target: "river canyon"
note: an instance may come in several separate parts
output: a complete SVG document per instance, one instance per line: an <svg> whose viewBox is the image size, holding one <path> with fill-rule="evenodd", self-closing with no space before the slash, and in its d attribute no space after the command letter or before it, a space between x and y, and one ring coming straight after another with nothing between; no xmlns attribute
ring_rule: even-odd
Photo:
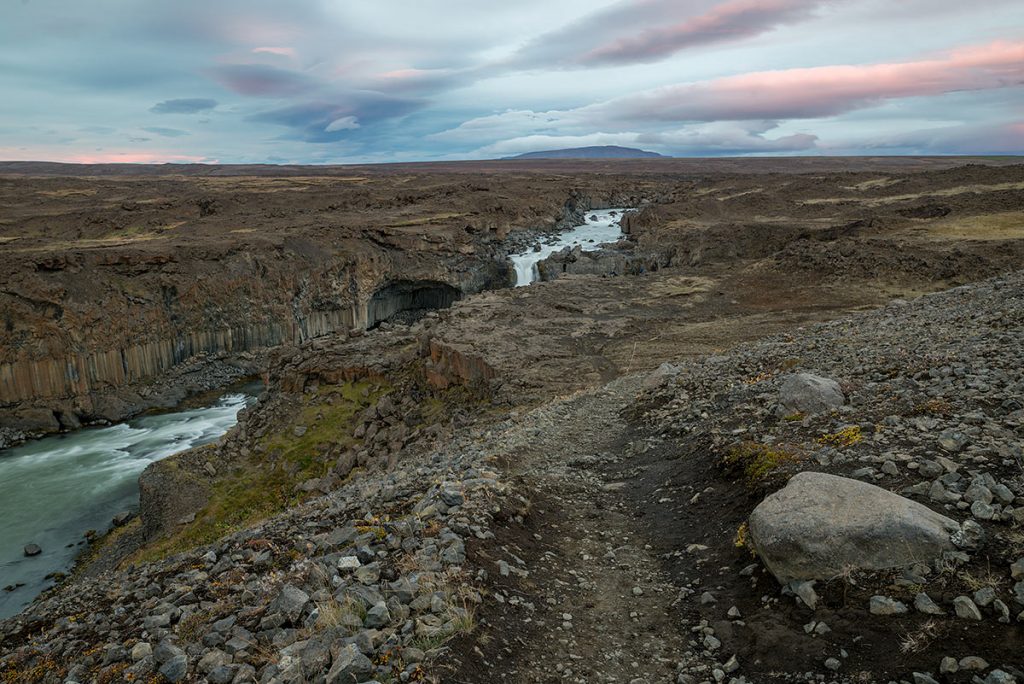
<svg viewBox="0 0 1024 684"><path fill-rule="evenodd" d="M810 615L749 554L741 531L752 509L784 481L751 482L728 458L752 444L780 457L780 470L816 467L929 500L921 486L918 423L961 451L943 451L961 474L989 463L987 489L1009 499L982 524L1001 550L1022 495L1011 470L1018 413L1012 369L990 368L954 396L965 352L953 332L941 336L944 351L908 353L925 328L962 332L975 305L987 350L1006 347L1017 333L1017 286L1010 274L1024 263L1024 168L1010 160L936 158L548 161L330 167L0 165L0 437L16 446L0 452L0 494L10 508L1 527L0 584L25 585L0 597L1 672L20 677L29 665L91 679L161 670L154 655L130 656L137 643L181 649L191 680L300 681L309 662L359 662L359 677L413 677L419 666L435 681L497 681L509 675L509 653L536 681L551 661L632 678L629 653L643 654L643 673L695 682L736 659L755 681L771 681L792 653L794 672L817 672L830 657L884 680L939 659L938 645L895 659L885 649L916 621L885 622L866 610L866 589L817 584L830 631L804 631ZM835 373L845 395L886 406L875 413L854 400L823 418L772 408L781 379L796 371ZM1004 665L1016 634L991 605L963 647ZM180 402L254 375L262 382L197 407ZM948 603L968 589L960 576L930 580L935 601ZM971 552L963 573L1008 560L995 546ZM84 547L83 563L29 606L24 605ZM861 346L839 363L827 355L848 337ZM942 510L958 519L971 516L950 497ZM139 516L110 530L113 515L138 509ZM685 646L696 628L714 648ZM563 650L550 627L579 641ZM1010 606L1010 584L999 582L996 595ZM42 556L23 557L28 542L42 546ZM78 545L85 530L111 531Z"/></svg>

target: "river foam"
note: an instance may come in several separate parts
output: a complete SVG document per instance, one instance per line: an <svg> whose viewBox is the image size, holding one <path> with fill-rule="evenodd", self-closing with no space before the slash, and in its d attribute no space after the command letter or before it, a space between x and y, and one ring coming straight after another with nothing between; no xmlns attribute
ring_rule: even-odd
<svg viewBox="0 0 1024 684"><path fill-rule="evenodd" d="M532 250L509 256L515 268L517 287L529 285L538 279L537 264L545 259L567 247L579 246L584 251L596 251L604 245L616 242L623 237L620 222L625 209L606 209L588 212L585 223L555 236L553 240L541 241L539 251Z"/></svg>
<svg viewBox="0 0 1024 684"><path fill-rule="evenodd" d="M49 584L44 575L70 568L86 530L106 531L115 513L138 508L138 476L147 465L172 454L214 441L236 424L238 411L254 401L255 385L221 396L212 406L145 416L109 427L83 429L32 441L0 453L0 587L24 584L13 591L0 591L0 619L16 613ZM25 558L22 548L32 542L44 549L40 556Z"/></svg>

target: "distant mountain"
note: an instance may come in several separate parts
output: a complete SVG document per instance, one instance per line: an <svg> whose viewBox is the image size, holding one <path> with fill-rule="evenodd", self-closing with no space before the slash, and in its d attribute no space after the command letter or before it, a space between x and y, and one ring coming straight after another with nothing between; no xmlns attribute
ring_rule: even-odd
<svg viewBox="0 0 1024 684"><path fill-rule="evenodd" d="M616 146L591 146L585 147L531 152L504 158L520 160L529 159L624 159L647 158L661 158L665 155L639 149Z"/></svg>

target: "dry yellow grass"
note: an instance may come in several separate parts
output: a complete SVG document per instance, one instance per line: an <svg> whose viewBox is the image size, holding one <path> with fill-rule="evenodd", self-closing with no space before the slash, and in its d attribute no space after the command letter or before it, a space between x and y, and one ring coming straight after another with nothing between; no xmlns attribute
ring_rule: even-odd
<svg viewBox="0 0 1024 684"><path fill-rule="evenodd" d="M448 212L426 216L421 216L404 220L399 220L386 224L387 227L394 228L409 227L433 224L452 219L461 217L466 215L465 213L453 212Z"/></svg>
<svg viewBox="0 0 1024 684"><path fill-rule="evenodd" d="M967 217L959 217L940 220L927 225L927 233L936 237L960 239L985 240L995 240L1016 239L1024 237L1024 211L1013 211Z"/></svg>
<svg viewBox="0 0 1024 684"><path fill-rule="evenodd" d="M36 194L46 197L57 198L65 198L78 196L85 197L92 196L97 193L97 189L85 188L68 188L57 190L42 190L36 191Z"/></svg>
<svg viewBox="0 0 1024 684"><path fill-rule="evenodd" d="M807 199L799 203L803 205L828 204L836 204L849 202L861 204L868 206L876 206L929 197L950 197L963 194L975 193L979 194L1011 190L1024 190L1024 182L1009 182L997 184L984 185L980 184L960 186L919 193L912 193L873 198L832 197Z"/></svg>
<svg viewBox="0 0 1024 684"><path fill-rule="evenodd" d="M764 188L755 188L727 195L717 197L716 199L721 202L729 201L753 194L758 194L764 192Z"/></svg>
<svg viewBox="0 0 1024 684"><path fill-rule="evenodd" d="M892 186L897 184L903 182L903 179L879 178L866 181L856 184L848 186L841 186L841 189L853 191L865 191Z"/></svg>

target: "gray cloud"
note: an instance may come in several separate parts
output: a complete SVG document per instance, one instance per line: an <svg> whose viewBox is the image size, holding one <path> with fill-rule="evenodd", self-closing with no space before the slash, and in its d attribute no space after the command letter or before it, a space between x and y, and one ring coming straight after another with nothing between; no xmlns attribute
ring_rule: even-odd
<svg viewBox="0 0 1024 684"><path fill-rule="evenodd" d="M385 120L405 116L425 106L426 102L422 99L393 96L377 92L358 91L338 94L329 99L292 105L255 114L249 117L252 121L275 124L291 128L293 137L309 142L331 142L351 137L355 131Z"/></svg>
<svg viewBox="0 0 1024 684"><path fill-rule="evenodd" d="M242 95L265 97L285 97L309 91L317 86L316 81L306 74L269 65L259 64L231 64L213 67L209 70L214 79L231 90Z"/></svg>
<svg viewBox="0 0 1024 684"><path fill-rule="evenodd" d="M165 137L180 137L189 135L188 131L172 128L152 126L150 127L143 127L142 130Z"/></svg>
<svg viewBox="0 0 1024 684"><path fill-rule="evenodd" d="M214 109L218 104L217 100L205 98L181 98L162 101L154 105L150 109L151 112L159 114L189 114Z"/></svg>

